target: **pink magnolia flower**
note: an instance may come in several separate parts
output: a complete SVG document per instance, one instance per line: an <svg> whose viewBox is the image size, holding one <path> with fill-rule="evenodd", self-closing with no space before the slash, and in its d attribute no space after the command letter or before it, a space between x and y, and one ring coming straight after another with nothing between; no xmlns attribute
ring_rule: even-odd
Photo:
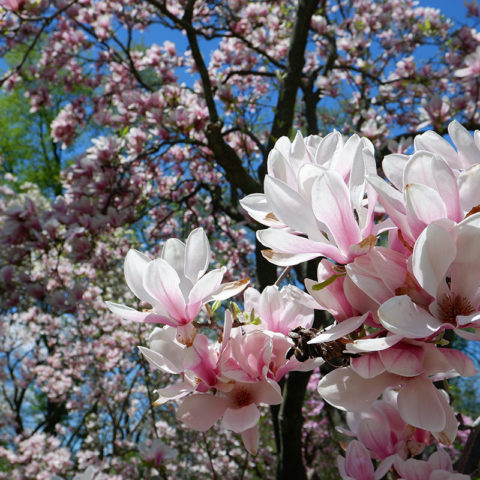
<svg viewBox="0 0 480 480"><path fill-rule="evenodd" d="M150 445L144 444L139 444L139 450L142 457L145 461L151 463L156 467L164 465L166 460L171 460L176 458L178 454L177 450L169 447L157 438L152 441Z"/></svg>
<svg viewBox="0 0 480 480"><path fill-rule="evenodd" d="M457 423L448 402L448 396L434 387L431 381L454 376L470 376L476 373L473 363L467 356L456 350L437 348L434 344L418 342L402 342L402 337L397 335L392 336L357 340L346 345L346 351L362 355L351 360L351 366L334 370L320 380L318 390L323 399L338 408L348 411L365 411L388 387L400 389L397 400L400 415L406 423L431 432L445 444L450 444L456 436Z"/></svg>
<svg viewBox="0 0 480 480"><path fill-rule="evenodd" d="M471 78L480 75L480 45L474 52L470 54L465 57L465 61L466 67L459 69L455 71L455 76L462 78Z"/></svg>
<svg viewBox="0 0 480 480"><path fill-rule="evenodd" d="M464 219L464 213L461 208L461 204L456 174L442 157L426 151L419 151L410 157L395 155L387 156L384 162L385 171L392 184L392 186L377 176L369 176L368 180L377 191L379 195L379 200L388 215L400 231L404 242L412 247L415 241L426 226L436 220L443 219L449 219L458 222Z"/></svg>
<svg viewBox="0 0 480 480"><path fill-rule="evenodd" d="M415 137L414 141L415 151L423 150L433 153L442 157L452 169L466 169L479 163L480 157L480 131L476 130L473 136L458 122L454 120L448 125L448 132L457 150L445 139L435 132L429 131Z"/></svg>
<svg viewBox="0 0 480 480"><path fill-rule="evenodd" d="M419 455L430 442L431 437L430 432L410 426L403 420L399 413L397 403L398 392L387 389L383 394L381 400L376 400L368 410L357 412L347 412L346 419L350 430L339 430L348 435L356 436L363 445L369 449L373 458L382 460L396 453L405 459L409 452L413 455Z"/></svg>
<svg viewBox="0 0 480 480"><path fill-rule="evenodd" d="M259 327L273 332L277 332L286 335L292 330L297 327L310 328L313 322L313 310L316 306L314 300L295 286L289 285L280 289L275 286L268 286L261 293L257 290L253 288L248 288L244 294L244 309L247 314L253 314L259 317L260 321Z"/></svg>
<svg viewBox="0 0 480 480"><path fill-rule="evenodd" d="M127 255L124 266L126 283L136 296L153 307L151 311L138 311L130 307L110 302L106 302L112 312L128 320L152 323L161 323L176 327L179 340L188 343L193 341L195 330L192 323L204 305L210 301L228 298L240 292L246 287L248 280L240 282L221 283L225 271L224 267L206 273L210 258L210 248L204 230L199 228L191 232L185 244L177 239L169 239L165 244L160 258L154 260L135 250L130 250Z"/></svg>
<svg viewBox="0 0 480 480"><path fill-rule="evenodd" d="M375 164L372 145L368 140L353 136L344 144L340 135L336 132L326 137L308 137L305 142L299 133L292 144L285 138L280 139L269 156L268 171L264 184L265 194L248 195L241 203L253 218L270 227L256 232L260 242L269 248L264 254L271 262L282 266L295 264L321 256L325 256L341 263L345 263L368 250L375 243L373 217L376 195L374 190L365 180L366 175L375 173ZM365 194L368 198L368 204L364 200Z"/></svg>
<svg viewBox="0 0 480 480"><path fill-rule="evenodd" d="M431 296L428 311L425 305L415 303L415 298L405 295L391 298L381 305L378 311L381 324L392 333L408 338L428 338L447 328L453 328L458 335L475 340L480 340L480 293L479 289L480 279L480 258L478 254L478 247L480 240L480 212L468 217L456 225L448 222L432 223L420 234L414 247L412 258L412 272L419 285ZM474 332L463 330L465 328L473 328Z"/></svg>

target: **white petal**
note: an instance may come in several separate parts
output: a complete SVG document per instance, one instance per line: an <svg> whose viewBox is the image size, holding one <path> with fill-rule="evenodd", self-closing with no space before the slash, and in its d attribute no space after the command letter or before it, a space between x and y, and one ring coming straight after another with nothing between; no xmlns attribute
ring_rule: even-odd
<svg viewBox="0 0 480 480"><path fill-rule="evenodd" d="M428 337L436 333L440 328L442 324L437 319L421 308L420 308L406 295L402 295L391 298L380 307L378 311L379 320L386 329L395 334L401 335L406 338L423 338Z"/></svg>
<svg viewBox="0 0 480 480"><path fill-rule="evenodd" d="M196 282L203 276L207 269L210 261L210 248L207 236L202 228L197 228L191 232L186 241L185 258L185 276L190 279L192 283Z"/></svg>

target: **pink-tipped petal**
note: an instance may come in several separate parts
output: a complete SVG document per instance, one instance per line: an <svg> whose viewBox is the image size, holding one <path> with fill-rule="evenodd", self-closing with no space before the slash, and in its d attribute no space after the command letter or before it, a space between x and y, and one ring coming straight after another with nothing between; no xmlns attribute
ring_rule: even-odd
<svg viewBox="0 0 480 480"><path fill-rule="evenodd" d="M147 266L146 273L144 277L144 287L148 294L157 300L166 309L170 316L180 323L184 323L186 315L185 308L185 300L180 289L180 279L175 269L163 259L156 259Z"/></svg>

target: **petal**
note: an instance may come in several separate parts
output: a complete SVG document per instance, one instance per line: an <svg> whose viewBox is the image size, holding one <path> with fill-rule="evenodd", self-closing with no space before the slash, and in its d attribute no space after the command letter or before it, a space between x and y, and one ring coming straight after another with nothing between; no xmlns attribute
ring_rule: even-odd
<svg viewBox="0 0 480 480"><path fill-rule="evenodd" d="M438 134L432 131L428 131L415 137L414 141L415 151L424 150L438 154L448 163L451 168L462 168L462 164L459 161L457 153L450 143Z"/></svg>
<svg viewBox="0 0 480 480"><path fill-rule="evenodd" d="M170 316L180 323L184 323L186 314L185 309L185 300L180 289L180 279L175 269L163 259L156 259L147 266L146 273L144 277L144 287L148 294L154 298L166 309Z"/></svg>
<svg viewBox="0 0 480 480"><path fill-rule="evenodd" d="M365 315L350 318L339 323L331 326L327 328L318 335L307 343L314 344L326 342L333 341L345 336L361 327L368 316L368 312L364 314Z"/></svg>
<svg viewBox="0 0 480 480"><path fill-rule="evenodd" d="M400 343L390 348L379 352L380 357L387 371L405 377L411 377L419 375L425 371L423 364L424 354L423 348L404 343Z"/></svg>
<svg viewBox="0 0 480 480"><path fill-rule="evenodd" d="M370 480L373 478L374 468L369 454L365 446L360 442L356 440L352 440L347 447L345 459L345 472L357 480Z"/></svg>
<svg viewBox="0 0 480 480"><path fill-rule="evenodd" d="M224 413L228 406L228 400L224 397L214 396L210 394L193 394L184 400L177 410L177 418L193 429L201 431L205 431L212 427L216 422Z"/></svg>
<svg viewBox="0 0 480 480"><path fill-rule="evenodd" d="M349 192L345 183L338 173L331 171L327 171L315 181L312 187L312 205L315 216L322 222L326 224L330 231L336 244L342 252L347 253L350 246L358 243L362 240L358 225L355 220L350 200Z"/></svg>
<svg viewBox="0 0 480 480"><path fill-rule="evenodd" d="M402 191L404 187L403 178L403 174L405 166L410 157L408 155L398 154L393 154L385 156L382 163L382 168L386 176L395 187L400 191Z"/></svg>
<svg viewBox="0 0 480 480"><path fill-rule="evenodd" d="M352 411L358 411L367 410L370 406L387 387L399 384L399 377L387 373L383 373L372 379L365 379L356 374L351 367L341 367L329 373L320 380L318 387L318 391L324 400L336 407L343 410Z"/></svg>
<svg viewBox="0 0 480 480"><path fill-rule="evenodd" d="M317 239L321 234L316 228L317 223L312 211L312 208L298 192L283 182L267 175L264 182L264 189L268 202L272 207L273 212L278 219L294 230L298 232L307 234L312 239Z"/></svg>
<svg viewBox="0 0 480 480"><path fill-rule="evenodd" d="M411 425L432 432L440 432L446 427L446 417L442 402L439 398L439 393L430 380L424 376L420 376L409 380L400 391L397 398L399 413L406 422Z"/></svg>
<svg viewBox="0 0 480 480"><path fill-rule="evenodd" d="M158 369L165 372L170 373L177 374L183 372L182 356L176 355L177 358L167 356L169 352L164 352L160 353L145 347L139 346L137 347L148 362L154 369ZM172 352L175 354L178 352Z"/></svg>
<svg viewBox="0 0 480 480"><path fill-rule="evenodd" d="M352 353L372 352L384 350L389 348L394 345L398 343L403 339L403 335L389 335L385 337L372 338L360 339L346 345L346 351Z"/></svg>
<svg viewBox="0 0 480 480"><path fill-rule="evenodd" d="M177 400L185 396L194 390L195 387L189 383L185 382L181 382L165 388L155 390L155 393L159 395L159 397L152 405L158 406L163 404L171 400Z"/></svg>
<svg viewBox="0 0 480 480"><path fill-rule="evenodd" d="M376 377L385 371L385 367L380 358L377 352L372 352L372 353L364 355L351 359L351 368L359 375L363 378L367 379Z"/></svg>
<svg viewBox="0 0 480 480"><path fill-rule="evenodd" d="M438 225L431 224L420 234L414 247L412 258L412 267L413 273L422 288L423 288L431 295L436 298L439 293L446 293L447 286L446 281L447 272L457 253L455 241L451 234Z"/></svg>
<svg viewBox="0 0 480 480"><path fill-rule="evenodd" d="M131 249L127 254L124 264L124 273L127 285L138 298L153 305L154 301L150 295L145 290L143 286L143 277L145 273L147 265L151 262L150 258L137 250Z"/></svg>
<svg viewBox="0 0 480 480"><path fill-rule="evenodd" d="M463 218L462 213L460 208L459 197L456 175L444 160L440 157L429 152L416 152L410 159L405 167L404 174L404 181L406 185L411 184L421 184L429 187L438 192L446 207L447 217L455 221L459 221Z"/></svg>
<svg viewBox="0 0 480 480"><path fill-rule="evenodd" d="M249 429L257 425L260 418L260 411L254 402L244 407L236 409L231 408L227 408L223 416L221 427L231 430L237 433L239 433Z"/></svg>
<svg viewBox="0 0 480 480"><path fill-rule="evenodd" d="M251 194L240 200L240 204L247 212L251 217L263 225L280 227L285 225L275 217L270 206L267 201L265 194Z"/></svg>
<svg viewBox="0 0 480 480"><path fill-rule="evenodd" d="M325 240L325 242L314 241L289 233L285 230L271 229L257 231L257 239L264 245L272 249L272 263L282 266L294 265L320 256L324 256L340 263L345 263L347 259L344 255L340 253L337 247L332 245ZM279 256L274 256L273 253L277 254L288 254L283 257ZM267 259L269 259L270 253L267 253Z"/></svg>
<svg viewBox="0 0 480 480"><path fill-rule="evenodd" d="M187 315L190 320L193 320L198 313L203 304L210 300L213 293L215 293L219 288L225 272L227 268L223 267L222 268L213 270L209 272L205 275L195 284L190 292L188 299L187 311Z"/></svg>
<svg viewBox="0 0 480 480"><path fill-rule="evenodd" d="M115 314L127 320L132 321L150 323L162 323L168 325L177 326L177 322L164 315L160 315L149 311L145 312L141 312L127 306L106 301L106 304L110 311Z"/></svg>
<svg viewBox="0 0 480 480"><path fill-rule="evenodd" d="M425 227L434 221L443 218L448 218L446 206L443 200L437 191L430 187L419 184L407 184L404 191L408 222L414 236L418 237Z"/></svg>
<svg viewBox="0 0 480 480"><path fill-rule="evenodd" d="M180 278L184 276L185 262L185 244L180 240L175 238L171 238L166 241L161 254L161 258L167 262L170 266L174 268Z"/></svg>
<svg viewBox="0 0 480 480"><path fill-rule="evenodd" d="M470 134L458 121L454 120L448 125L448 131L458 151L458 156L462 164L462 168L467 168L471 165L479 163L479 151L475 144L473 137Z"/></svg>
<svg viewBox="0 0 480 480"><path fill-rule="evenodd" d="M480 190L478 187L480 184L480 164L476 164L461 173L458 178L459 192L461 207L466 214L474 207L480 204Z"/></svg>
<svg viewBox="0 0 480 480"><path fill-rule="evenodd" d="M185 258L185 276L190 279L193 284L194 284L203 276L207 269L210 261L210 248L207 236L202 228L197 228L191 232L186 241Z"/></svg>
<svg viewBox="0 0 480 480"><path fill-rule="evenodd" d="M440 321L418 306L406 295L402 295L391 298L379 307L378 312L379 320L384 327L391 332L402 336L406 338L425 338L437 333L442 325Z"/></svg>
<svg viewBox="0 0 480 480"><path fill-rule="evenodd" d="M252 455L256 455L258 450L259 440L259 433L258 426L255 426L242 432L241 433L242 440L247 451Z"/></svg>

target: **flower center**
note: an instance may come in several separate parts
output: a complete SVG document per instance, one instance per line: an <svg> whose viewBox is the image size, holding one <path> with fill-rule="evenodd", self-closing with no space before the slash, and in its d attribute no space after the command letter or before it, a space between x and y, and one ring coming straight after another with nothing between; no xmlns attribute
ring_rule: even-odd
<svg viewBox="0 0 480 480"><path fill-rule="evenodd" d="M457 315L469 315L475 312L475 310L472 306L469 300L465 297L458 295L454 293L449 293L451 294L446 294L438 304L441 322L448 322L446 323L456 324L456 319Z"/></svg>
<svg viewBox="0 0 480 480"><path fill-rule="evenodd" d="M234 399L235 405L239 408L246 406L254 402L251 394L249 390L248 389L244 387L239 387L241 388L236 389L234 393Z"/></svg>

